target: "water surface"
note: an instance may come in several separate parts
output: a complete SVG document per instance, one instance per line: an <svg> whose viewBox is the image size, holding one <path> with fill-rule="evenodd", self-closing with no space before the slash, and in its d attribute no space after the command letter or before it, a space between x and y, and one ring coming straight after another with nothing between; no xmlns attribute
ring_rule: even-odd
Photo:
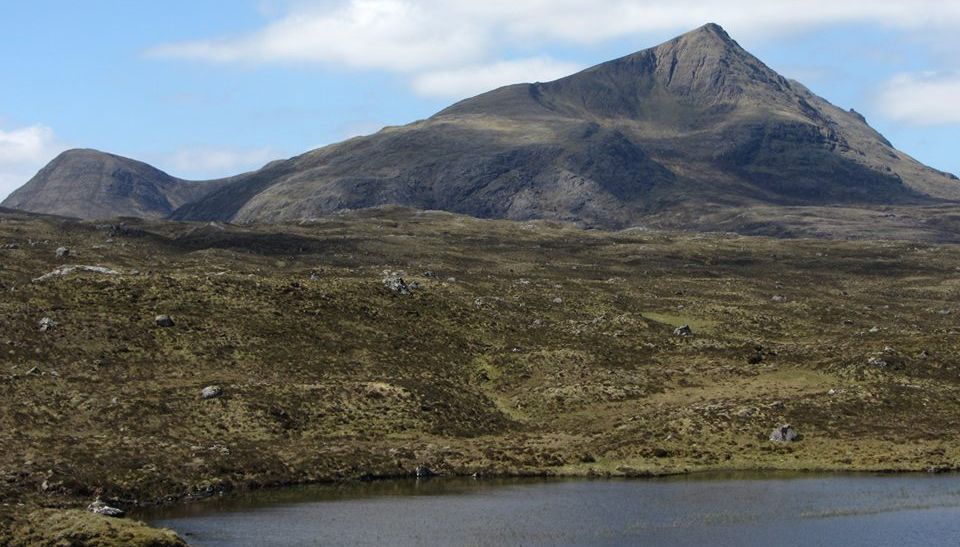
<svg viewBox="0 0 960 547"><path fill-rule="evenodd" d="M146 515L151 524L172 528L195 546L422 545L848 545L960 545L960 475L843 475L761 476L728 475L639 480L586 480L552 481L435 479L424 481L395 481L333 486L303 487L206 502Z"/></svg>

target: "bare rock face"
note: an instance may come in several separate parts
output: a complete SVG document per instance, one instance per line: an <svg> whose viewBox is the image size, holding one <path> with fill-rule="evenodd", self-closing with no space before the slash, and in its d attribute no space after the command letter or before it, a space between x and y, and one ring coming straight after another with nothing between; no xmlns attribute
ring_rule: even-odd
<svg viewBox="0 0 960 547"><path fill-rule="evenodd" d="M392 205L442 210L484 218L563 220L586 226L621 228L643 224L767 234L771 228L748 218L722 214L737 208L842 206L855 208L926 205L960 200L960 180L921 164L897 150L858 113L832 105L797 82L782 77L744 49L719 26L710 24L667 42L552 82L511 85L459 102L428 119L326 147L287 160L272 162L259 171L200 185L182 182L140 163L90 151L76 151L53 162L3 204L8 207L76 216L166 216L181 220L268 222L309 219L343 210ZM810 222L776 214L780 232Z"/></svg>

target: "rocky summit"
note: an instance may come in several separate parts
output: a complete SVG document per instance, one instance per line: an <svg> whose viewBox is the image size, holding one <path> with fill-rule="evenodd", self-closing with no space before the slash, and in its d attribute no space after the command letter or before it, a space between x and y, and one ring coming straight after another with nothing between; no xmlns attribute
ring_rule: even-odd
<svg viewBox="0 0 960 547"><path fill-rule="evenodd" d="M317 218L337 211L392 205L449 211L482 218L563 220L589 227L622 228L637 226L723 230L774 235L845 235L837 226L878 227L870 212L889 207L910 207L904 230L931 225L927 212L960 199L960 181L954 176L927 167L896 149L857 112L838 108L797 82L781 76L745 50L719 26L710 24L662 44L591 68L553 82L510 85L458 103L425 120L321 148L230 179L197 183L181 181L141 163L93 151L73 151L60 156L2 204L6 207L85 218L124 215L206 221L271 222Z"/></svg>

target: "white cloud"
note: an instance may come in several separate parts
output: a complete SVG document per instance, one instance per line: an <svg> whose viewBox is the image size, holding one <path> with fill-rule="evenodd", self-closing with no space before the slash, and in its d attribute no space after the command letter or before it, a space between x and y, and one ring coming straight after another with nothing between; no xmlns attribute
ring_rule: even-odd
<svg viewBox="0 0 960 547"><path fill-rule="evenodd" d="M283 157L281 153L271 147L251 148L194 147L182 149L166 155L156 155L152 158L147 158L156 162L156 166L176 176L189 179L201 179L231 176L244 171L257 169L269 162Z"/></svg>
<svg viewBox="0 0 960 547"><path fill-rule="evenodd" d="M204 60L216 62L313 62L357 68L408 71L446 65L481 56L487 50L486 36L472 25L460 24L455 20L437 21L436 12L424 3L400 0L352 0L332 10L308 9L304 12L293 13L252 34L235 38L208 40L162 45L150 50L150 55Z"/></svg>
<svg viewBox="0 0 960 547"><path fill-rule="evenodd" d="M5 130L0 127L0 200L4 199L7 195L27 182L41 168L67 147L59 142L51 128L41 125L33 125Z"/></svg>
<svg viewBox="0 0 960 547"><path fill-rule="evenodd" d="M149 51L152 56L222 63L315 63L330 67L382 70L406 74L416 91L433 96L462 96L484 89L484 82L507 83L501 78L493 78L494 71L519 82L546 78L535 73L558 75L544 65L562 66L561 61L535 61L519 59L509 51L528 51L565 43L596 43L650 32L662 36L694 28L710 21L721 23L737 37L771 37L829 24L868 23L913 30L942 31L960 24L960 1L928 0L743 0L424 0L301 0L287 3L272 3L265 17L285 10L254 32L231 37L208 37L192 41L160 45ZM462 67L485 67L473 71Z"/></svg>
<svg viewBox="0 0 960 547"><path fill-rule="evenodd" d="M412 85L415 91L422 95L444 98L461 98L468 97L506 85L523 82L550 81L573 73L583 69L580 65L558 61L548 57L538 57L496 62L486 65L474 66L423 73L413 79Z"/></svg>
<svg viewBox="0 0 960 547"><path fill-rule="evenodd" d="M644 32L690 29L713 20L745 34L837 23L868 22L903 28L949 27L960 22L960 2L937 0L809 0L799 3L794 0L554 0L339 0L297 3L293 11L266 25L263 29L240 37L207 39L159 46L151 51L154 55L224 62L313 61L355 67L409 71L423 67L459 65L502 46L533 40L597 42Z"/></svg>
<svg viewBox="0 0 960 547"><path fill-rule="evenodd" d="M884 85L876 100L877 106L887 117L897 121L915 125L935 125L960 124L960 73L935 73L928 72L924 73L898 75Z"/></svg>

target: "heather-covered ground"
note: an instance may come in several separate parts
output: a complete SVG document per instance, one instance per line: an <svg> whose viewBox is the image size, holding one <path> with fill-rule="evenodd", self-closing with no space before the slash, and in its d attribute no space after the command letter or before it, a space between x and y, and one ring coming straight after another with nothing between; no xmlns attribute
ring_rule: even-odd
<svg viewBox="0 0 960 547"><path fill-rule="evenodd" d="M412 474L418 465L446 474L640 475L722 469L945 470L959 466L960 380L957 297L960 292L960 247L924 243L763 238L716 234L585 231L553 223L491 221L386 208L298 224L238 226L130 221L110 225L7 213L0 216L0 532L14 544L40 541L39 529L101 529L106 517L50 510L83 508L97 496L116 507L176 503L218 492L285 484ZM789 422L800 435L795 443L770 442L771 429ZM75 270L34 282L35 278L69 265L97 266L108 272ZM151 534L127 521L110 521L115 533ZM220 385L223 395L204 400L202 389ZM157 326L157 315L169 315L174 326ZM173 539L157 531L156 546ZM693 336L674 334L685 323Z"/></svg>

